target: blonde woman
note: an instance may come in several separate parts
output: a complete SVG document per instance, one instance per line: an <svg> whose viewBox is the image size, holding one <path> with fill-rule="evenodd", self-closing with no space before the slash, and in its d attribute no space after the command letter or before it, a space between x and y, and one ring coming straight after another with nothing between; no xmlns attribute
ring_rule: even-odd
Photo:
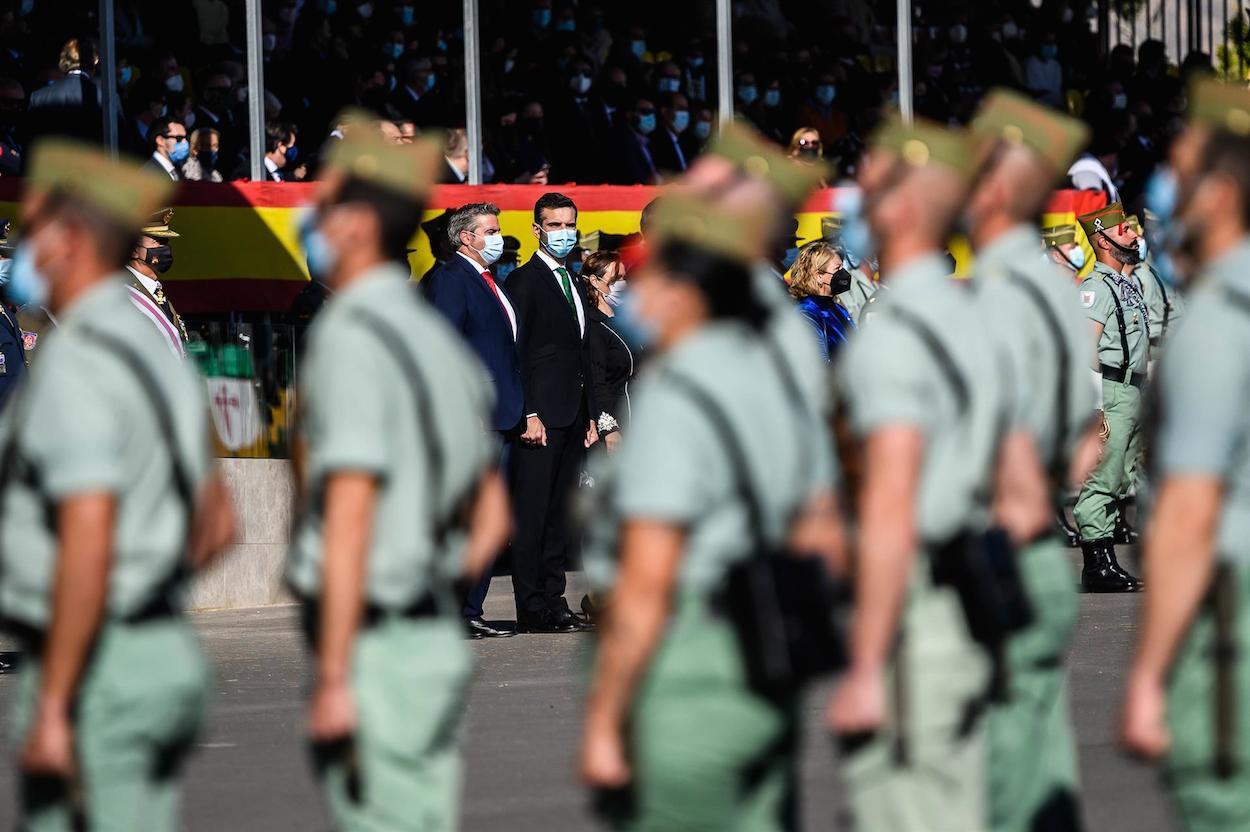
<svg viewBox="0 0 1250 832"><path fill-rule="evenodd" d="M830 362L855 328L851 315L835 297L850 288L851 278L838 251L824 241L815 241L803 247L791 270L790 294L798 301L798 308L816 332L823 356Z"/></svg>

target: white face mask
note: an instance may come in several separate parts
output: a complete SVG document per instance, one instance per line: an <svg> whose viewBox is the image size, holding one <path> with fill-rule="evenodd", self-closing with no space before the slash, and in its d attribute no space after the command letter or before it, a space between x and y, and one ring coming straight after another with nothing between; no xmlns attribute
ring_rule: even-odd
<svg viewBox="0 0 1250 832"><path fill-rule="evenodd" d="M627 288L627 282L625 278L620 278L611 285L609 292L605 297L606 302L611 306L618 309L624 301Z"/></svg>
<svg viewBox="0 0 1250 832"><path fill-rule="evenodd" d="M174 92L182 92L184 88L184 80L181 74L176 74L165 78L165 85L168 90Z"/></svg>
<svg viewBox="0 0 1250 832"><path fill-rule="evenodd" d="M486 266L492 265L498 261L502 254L504 249L504 242L502 234L491 234L483 237L484 244L482 249L478 252Z"/></svg>

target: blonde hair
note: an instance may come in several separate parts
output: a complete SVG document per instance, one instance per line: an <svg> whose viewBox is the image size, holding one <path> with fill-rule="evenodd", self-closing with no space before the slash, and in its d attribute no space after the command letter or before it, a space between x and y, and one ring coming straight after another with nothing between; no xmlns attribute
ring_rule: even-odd
<svg viewBox="0 0 1250 832"><path fill-rule="evenodd" d="M61 51L59 58L58 67L62 73L68 73L75 70L81 69L81 60L78 40L74 38L66 42Z"/></svg>
<svg viewBox="0 0 1250 832"><path fill-rule="evenodd" d="M832 257L837 257L841 263L841 257L835 248L822 239L808 244L802 248L791 270L789 291L793 298L800 300L806 297L820 294L821 290L820 272Z"/></svg>
<svg viewBox="0 0 1250 832"><path fill-rule="evenodd" d="M796 155L799 149L799 143L803 136L808 133L816 133L818 141L821 140L820 131L814 127L804 126L797 129L793 134L787 148L787 154L791 156Z"/></svg>

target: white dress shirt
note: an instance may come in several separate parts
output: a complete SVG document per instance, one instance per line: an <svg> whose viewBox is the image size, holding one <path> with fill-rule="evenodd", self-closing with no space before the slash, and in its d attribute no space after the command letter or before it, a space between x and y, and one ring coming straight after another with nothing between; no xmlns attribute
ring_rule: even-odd
<svg viewBox="0 0 1250 832"><path fill-rule="evenodd" d="M551 269L553 277L562 296L564 292L563 281L555 269L564 268L569 275L580 334L584 337L585 333L585 311L583 307L583 301L573 272L550 256L540 247L537 253L539 258Z"/></svg>
<svg viewBox="0 0 1250 832"><path fill-rule="evenodd" d="M173 181L179 181L179 176L172 161L158 151L154 151L152 157L167 173Z"/></svg>
<svg viewBox="0 0 1250 832"><path fill-rule="evenodd" d="M265 167L270 179L273 181L278 182L284 181L281 176L277 164L266 155L263 160Z"/></svg>
<svg viewBox="0 0 1250 832"><path fill-rule="evenodd" d="M512 328L512 332L515 342L518 332L516 313L511 303L492 276L494 284L494 293L504 308ZM466 260L480 276L489 270L459 250L457 254ZM488 283L487 289L492 288Z"/></svg>

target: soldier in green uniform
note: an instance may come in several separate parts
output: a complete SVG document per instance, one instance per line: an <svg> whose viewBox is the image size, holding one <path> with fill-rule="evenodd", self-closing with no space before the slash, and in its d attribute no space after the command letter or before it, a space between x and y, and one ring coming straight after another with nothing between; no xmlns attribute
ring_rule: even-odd
<svg viewBox="0 0 1250 832"><path fill-rule="evenodd" d="M131 305L121 273L142 220L169 196L170 181L76 143L50 140L34 148L22 211L24 232L8 285L54 312L60 325L43 346L39 368L5 414L0 436L0 614L32 658L20 682L13 728L19 746L24 829L38 832L85 827L95 830L173 830L178 827L179 773L198 733L208 691L208 668L191 627L181 614L179 596L189 573L225 546L233 532L229 501L210 456L208 415L201 381L162 346L158 335Z"/></svg>
<svg viewBox="0 0 1250 832"><path fill-rule="evenodd" d="M1156 266L1151 262L1146 233L1137 215L1129 215L1128 221L1138 240L1140 263L1130 269L1126 265L1126 274L1131 274L1146 303L1149 312L1150 346L1149 367L1161 357L1163 346L1169 333L1182 317L1184 310L1182 299L1176 291L1168 286L1158 273Z"/></svg>
<svg viewBox="0 0 1250 832"><path fill-rule="evenodd" d="M1018 542L1018 565L1033 613L1032 624L1012 636L1007 652L1008 676L1003 698L991 707L988 720L988 769L989 828L995 832L1030 832L1041 827L1071 830L1080 829L1075 747L1063 663L1077 622L1077 596L1064 544L1052 530L1051 519L1064 487L1073 480L1071 466L1078 444L1098 442L1093 416L1094 399L1088 380L1089 333L1081 318L1071 267L1062 271L1049 259L1038 258L1039 240L1034 222L1058 180L1085 144L1089 131L1083 124L1030 101L1017 93L997 90L985 99L972 123L972 131L986 140L987 160L968 203L970 237L976 252L975 282L985 310L998 331L999 354L1008 356L1015 400L1010 432L1003 445L1000 483L1011 483L1015 493L1030 494L1034 482L1020 479L1035 470L1043 484L1044 499L1034 507L1031 500L1000 498L998 518ZM1051 229L1052 246L1067 260L1059 246L1073 241Z"/></svg>
<svg viewBox="0 0 1250 832"><path fill-rule="evenodd" d="M1043 228L1041 234L1046 258L1066 269L1072 278L1080 273L1086 263L1085 251L1076 243L1076 227L1072 223Z"/></svg>
<svg viewBox="0 0 1250 832"><path fill-rule="evenodd" d="M1191 88L1189 124L1171 148L1171 172L1160 181L1159 220L1177 231L1178 249L1196 266L1185 321L1172 335L1155 380L1157 401L1150 455L1154 502L1145 543L1145 572L1151 588L1145 598L1137 652L1130 671L1121 729L1127 749L1149 758L1163 758L1166 783L1177 804L1183 827L1191 832L1250 829L1250 652L1250 464L1245 445L1250 429L1250 366L1244 361L1250 346L1250 105L1250 90L1206 80Z"/></svg>
<svg viewBox="0 0 1250 832"><path fill-rule="evenodd" d="M949 280L944 245L961 210L977 165L976 145L966 133L919 120L912 127L893 119L876 132L860 171L865 217L843 216L846 224L867 222L880 256L883 285L891 287L874 305L873 320L852 339L840 369L851 429L864 448L856 505L855 600L850 638L850 666L828 709L830 725L843 739L843 765L857 828L876 831L974 832L985 828L984 723L977 715L990 677L986 652L974 642L955 587L935 581L933 567L986 531L998 428L1006 403L999 387L993 349L975 305Z"/></svg>
<svg viewBox="0 0 1250 832"><path fill-rule="evenodd" d="M1135 592L1144 584L1119 566L1114 549L1118 533L1126 537L1126 519L1122 517L1122 503L1131 485L1128 474L1139 452L1139 418L1146 376L1149 341L1148 310L1133 281L1121 273L1125 265L1135 265L1141 260L1135 238L1120 203L1113 204L1078 217L1097 258L1093 270L1080 287L1080 305L1092 325L1098 349L1094 368L1101 391L1101 409L1106 437L1100 462L1082 488L1074 510L1083 553L1082 585L1087 592Z"/></svg>
<svg viewBox="0 0 1250 832"><path fill-rule="evenodd" d="M581 772L587 784L617 798L599 805L619 828L645 830L781 830L791 827L798 689L763 695L748 685L744 657L725 603L724 588L730 570L791 538L810 522L838 531L832 506L833 456L819 416L798 390L789 364L766 330L772 311L751 292L754 266L767 249L772 218L753 212L734 212L688 196L671 195L657 209L651 261L630 275L639 328L650 334L656 362L634 405L633 434L603 483L610 523L601 524L589 557L595 582L612 586L590 693L581 751Z"/></svg>
<svg viewBox="0 0 1250 832"><path fill-rule="evenodd" d="M315 656L315 679L308 722L320 779L339 830L455 829L460 787L458 737L471 667L453 584L461 576L479 573L507 536L507 498L486 430L491 404L486 373L452 330L410 287L405 248L419 226L422 203L441 160L441 146L433 140L405 146L390 145L368 132L335 143L313 208L300 228L311 273L333 291L310 330L300 392L301 421L296 459L301 503L287 568L288 583L305 604L307 633Z"/></svg>

